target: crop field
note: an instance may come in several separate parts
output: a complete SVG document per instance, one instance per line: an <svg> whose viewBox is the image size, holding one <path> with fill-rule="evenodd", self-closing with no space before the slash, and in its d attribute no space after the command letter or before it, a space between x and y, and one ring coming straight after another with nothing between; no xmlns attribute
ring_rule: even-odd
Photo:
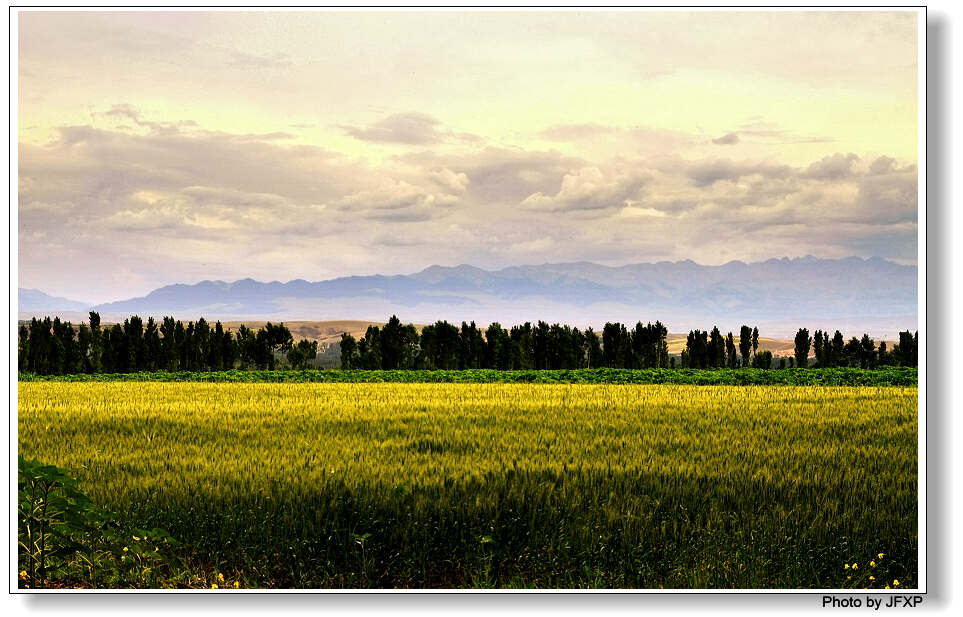
<svg viewBox="0 0 963 617"><path fill-rule="evenodd" d="M163 528L179 541L179 557L205 587L218 573L243 587L296 587L781 588L882 587L898 579L900 588L912 588L917 580L917 387L737 386L477 383L291 383L75 382L38 381L18 383L19 453L71 470L93 502L111 509L132 525Z"/></svg>

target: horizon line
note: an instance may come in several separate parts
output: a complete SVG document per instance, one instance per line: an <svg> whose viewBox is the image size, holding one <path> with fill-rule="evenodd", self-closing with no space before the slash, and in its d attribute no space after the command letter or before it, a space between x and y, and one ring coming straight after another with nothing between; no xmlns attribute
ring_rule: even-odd
<svg viewBox="0 0 963 617"><path fill-rule="evenodd" d="M588 260L534 263L525 263L492 269L487 269L464 262L453 265L431 264L417 271L401 274L350 274L315 280L295 278L284 281L278 280L262 281L249 276L228 281L223 279L203 279L192 283L178 282L165 283L151 289L141 296L132 296L119 300L112 300L95 303L90 303L90 307L128 300L143 298L160 289L178 286L190 287L206 283L218 283L230 285L246 281L251 281L261 284L279 284L284 285L297 282L312 284L322 283L340 279L374 277L392 278L413 276L434 268L450 270L467 267L487 273L496 273L515 268L528 268L585 264L611 269L616 269L637 266L671 264L669 265L690 264L704 268L721 268L735 264L750 266L772 262L817 261L847 261L858 260L864 262L876 260L903 267L917 268L918 264L904 264L876 255L869 257L851 256L835 258L817 257L811 254L795 257L782 256L756 261L746 261L735 259L718 265L702 264L691 259L633 262L612 266ZM37 287L21 287L18 280L18 305L20 291L33 291L52 297L85 304L86 300L77 300L55 292L50 292Z"/></svg>

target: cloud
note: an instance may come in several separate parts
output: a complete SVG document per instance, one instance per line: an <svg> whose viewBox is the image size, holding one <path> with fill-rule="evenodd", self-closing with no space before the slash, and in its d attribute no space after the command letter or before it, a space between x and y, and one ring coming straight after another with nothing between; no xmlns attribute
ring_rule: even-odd
<svg viewBox="0 0 963 617"><path fill-rule="evenodd" d="M277 134L232 134L191 127L171 134L149 131L143 134L85 126L60 127L57 139L45 145L20 144L20 264L25 283L47 270L80 280L86 271L119 272L152 288L195 272L203 278L321 278L349 273L414 271L432 263L469 263L490 267L528 261L600 260L611 264L689 258L706 263L794 254L847 255L857 249L906 258L915 246L909 230L916 224L916 168L888 157L862 159L841 153L797 168L768 161L741 161L717 158L688 160L679 156L596 159L567 156L561 152L492 147L475 150L419 150L390 157L380 164L366 164L317 147L287 144ZM120 106L112 117L164 124L164 119L145 119L136 109Z"/></svg>
<svg viewBox="0 0 963 617"><path fill-rule="evenodd" d="M457 196L441 192L432 192L404 181L393 181L384 183L377 187L357 192L340 199L335 205L339 209L370 219L385 221L406 222L425 221L446 216L450 207L458 202Z"/></svg>
<svg viewBox="0 0 963 617"><path fill-rule="evenodd" d="M757 117L744 124L738 129L718 139L728 139L733 134L738 139L732 142L726 141L712 140L716 144L737 143L739 136L748 136L764 143L779 144L824 143L834 142L834 138L822 136L798 135L776 123L768 122Z"/></svg>
<svg viewBox="0 0 963 617"><path fill-rule="evenodd" d="M874 160L870 167L870 173L875 174L886 174L892 172L896 166L896 159L886 156L880 156Z"/></svg>
<svg viewBox="0 0 963 617"><path fill-rule="evenodd" d="M627 205L618 212L620 217L634 218L637 217L655 217L660 218L668 216L665 211L650 207L640 207L631 205Z"/></svg>
<svg viewBox="0 0 963 617"><path fill-rule="evenodd" d="M852 214L853 220L857 220L882 224L909 222L916 222L918 218L918 179L915 169L911 171L896 171L892 173L870 175L860 179L856 203L857 208Z"/></svg>
<svg viewBox="0 0 963 617"><path fill-rule="evenodd" d="M764 121L760 118L756 118L748 122L743 124L740 128L738 132L747 135L756 137L773 138L782 138L789 132L776 123Z"/></svg>
<svg viewBox="0 0 963 617"><path fill-rule="evenodd" d="M430 115L418 112L406 112L391 115L367 127L360 127L348 125L340 125L341 129L348 135L362 141L414 145L424 145L455 142L480 143L480 137L467 133L457 133L442 128L441 121Z"/></svg>
<svg viewBox="0 0 963 617"><path fill-rule="evenodd" d="M110 229L122 232L147 231L160 233L169 232L173 234L183 235L186 229L193 228L199 230L214 231L233 230L237 229L237 225L230 220L219 216L207 216L202 214L191 212L184 203L172 203L156 204L151 207L138 210L121 210L103 219L104 225Z"/></svg>
<svg viewBox="0 0 963 617"><path fill-rule="evenodd" d="M198 273L237 278L310 262L318 273L331 262L312 256L328 254L317 246L338 246L339 255L357 257L339 238L360 237L356 220L348 220L325 204L376 184L383 174L366 164L350 161L317 147L282 144L270 136L236 135L198 130L173 134L134 134L85 126L58 128L58 138L46 145L20 144L19 188L21 277L59 276L68 290L72 280L83 280L107 299L136 284L137 293ZM299 257L287 265L274 254L283 248ZM91 278L92 271L110 274Z"/></svg>
<svg viewBox="0 0 963 617"><path fill-rule="evenodd" d="M739 137L737 133L731 132L717 138L716 138L711 141L715 144L724 145L733 145L739 143Z"/></svg>
<svg viewBox="0 0 963 617"><path fill-rule="evenodd" d="M514 243L508 244L503 248L503 252L510 254L544 254L544 252L553 249L558 245L553 237L545 235L534 238Z"/></svg>
<svg viewBox="0 0 963 617"><path fill-rule="evenodd" d="M180 133L184 128L197 126L195 121L189 120L185 120L173 122L156 122L143 119L141 113L134 105L126 104L115 104L110 109L105 112L95 112L92 114L95 119L99 116L109 118L120 118L131 121L138 126L149 130L151 134L162 135L175 135Z"/></svg>
<svg viewBox="0 0 963 617"><path fill-rule="evenodd" d="M220 132L222 131L203 131L203 133L212 137L216 137L225 141L236 142L265 142L287 140L297 138L294 134L282 131L278 131L265 133L247 133L243 134Z"/></svg>
<svg viewBox="0 0 963 617"><path fill-rule="evenodd" d="M470 182L468 175L462 172L457 173L447 168L438 168L430 169L427 174L428 178L438 186L446 190L451 193L460 194L466 191Z"/></svg>
<svg viewBox="0 0 963 617"><path fill-rule="evenodd" d="M557 191L562 178L568 172L586 165L586 160L577 157L567 156L555 151L526 150L519 148L506 148L489 146L481 150L465 154L449 154L443 155L430 151L407 153L393 159L401 163L418 169L444 167L464 174L470 183L470 192L475 199L489 205L501 204L514 206L520 201L536 192L548 193Z"/></svg>
<svg viewBox="0 0 963 617"><path fill-rule="evenodd" d="M860 162L860 157L853 153L845 154L837 153L833 155L825 157L820 160L813 163L807 168L803 175L809 178L829 180L838 180L856 175L856 165Z"/></svg>
<svg viewBox="0 0 963 617"><path fill-rule="evenodd" d="M698 186L707 186L722 180L735 181L746 176L757 175L774 178L786 178L793 172L789 166L764 163L757 163L737 162L727 159L714 159L694 163L689 166L686 173Z"/></svg>
<svg viewBox="0 0 963 617"><path fill-rule="evenodd" d="M279 135L236 135L216 132L194 131L190 134L159 134L137 135L85 126L72 126L58 128L59 139L45 146L20 144L24 167L21 174L29 190L38 194L68 192L80 195L97 193L128 194L137 190L177 190L191 186L222 186L245 192L281 194L298 201L320 203L364 183L371 170L355 162L349 162L328 151L312 146L288 146L277 143Z"/></svg>
<svg viewBox="0 0 963 617"><path fill-rule="evenodd" d="M608 210L623 207L636 198L649 177L649 173L643 170L602 170L597 167L585 167L563 177L561 186L555 195L547 195L540 192L532 194L521 202L521 207L554 212L578 212Z"/></svg>

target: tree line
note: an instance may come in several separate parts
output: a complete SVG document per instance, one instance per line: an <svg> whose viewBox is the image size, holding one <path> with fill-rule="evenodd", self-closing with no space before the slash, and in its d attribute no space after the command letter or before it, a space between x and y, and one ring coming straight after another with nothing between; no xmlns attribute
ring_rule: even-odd
<svg viewBox="0 0 963 617"><path fill-rule="evenodd" d="M637 324L631 329L620 323L606 323L600 332L541 321L504 328L497 322L482 330L473 322L462 322L460 327L442 320L419 329L393 315L383 326L369 326L360 340L345 332L340 339L340 359L342 369L447 370L482 368L499 370L609 368L676 368L676 357L668 355L667 329L661 322ZM213 326L202 318L186 324L167 316L160 322L133 316L110 327L101 327L99 313L89 312L89 322L76 327L58 318L33 319L19 327L18 363L20 370L41 375L81 373L124 373L146 371L209 371L239 369L303 368L318 356L318 342L305 340L296 342L286 325L268 323L257 331L242 325L233 333L217 321ZM831 339L825 331L800 328L794 340L794 356L778 358L778 368L793 367L825 367L844 366L866 368L889 365L918 366L917 333L901 332L891 351L865 334L846 343L838 329ZM732 332L724 336L717 326L710 331L691 330L678 363L685 368L777 368L777 363L770 350L759 350L759 327L741 326L737 341Z"/></svg>
<svg viewBox="0 0 963 617"><path fill-rule="evenodd" d="M853 337L846 343L843 336L837 329L831 339L826 331L817 330L810 337L808 329L800 328L795 336L794 359L797 366L829 367L842 366L865 368L874 368L878 366L918 366L918 332L900 331L899 340L889 351L885 341L880 341L879 345L866 333L861 338ZM809 353L811 349L814 355L813 363L810 363Z"/></svg>
<svg viewBox="0 0 963 617"><path fill-rule="evenodd" d="M576 327L539 321L534 325L529 322L506 329L496 321L483 330L474 323L462 322L460 327L443 320L423 327L420 332L411 324L404 325L393 315L384 326L369 326L360 341L348 333L343 334L340 343L342 369L443 369L447 370L483 368L504 370L539 369L570 369L603 367L626 368L668 368L670 363L666 341L667 329L659 322L643 325L639 322L632 331L618 323L606 323L600 336L591 327L583 331Z"/></svg>
<svg viewBox="0 0 963 617"><path fill-rule="evenodd" d="M285 325L269 323L255 331L242 324L235 333L225 329L219 321L212 326L204 319L187 323L165 316L160 323L149 317L145 323L139 316L133 316L123 322L102 328L98 312L89 312L89 323L82 323L75 329L71 323L57 318L32 319L29 324L20 324L18 334L18 370L43 375L85 373L125 373L147 371L212 371L234 369L276 369L280 364L299 369L318 355L318 342L304 340L294 343L292 334Z"/></svg>
<svg viewBox="0 0 963 617"><path fill-rule="evenodd" d="M862 338L852 337L847 343L838 329L830 340L828 332L816 330L811 337L807 328L800 328L794 338L793 356L778 357L778 368L852 367L868 369L884 366L918 366L918 332L903 331L899 333L899 342L889 351L885 341L881 341L878 347L873 339L864 333ZM743 325L739 332L738 352L732 331L724 337L716 326L710 331L692 330L687 336L686 347L681 356L681 366L693 368L750 367L768 369L777 367L776 360L770 350L758 350L759 328ZM815 357L810 359L811 349Z"/></svg>

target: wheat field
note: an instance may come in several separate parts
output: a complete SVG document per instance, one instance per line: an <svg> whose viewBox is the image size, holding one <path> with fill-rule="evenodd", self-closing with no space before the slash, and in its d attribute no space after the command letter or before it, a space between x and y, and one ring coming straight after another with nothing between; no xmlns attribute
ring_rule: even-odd
<svg viewBox="0 0 963 617"><path fill-rule="evenodd" d="M917 388L543 384L161 383L35 383L18 383L19 453L72 470L92 499L138 524L164 528L183 543L186 559L197 568L228 571L251 587L426 587L837 588L849 586L842 564L883 552L890 572L911 588L917 577Z"/></svg>

